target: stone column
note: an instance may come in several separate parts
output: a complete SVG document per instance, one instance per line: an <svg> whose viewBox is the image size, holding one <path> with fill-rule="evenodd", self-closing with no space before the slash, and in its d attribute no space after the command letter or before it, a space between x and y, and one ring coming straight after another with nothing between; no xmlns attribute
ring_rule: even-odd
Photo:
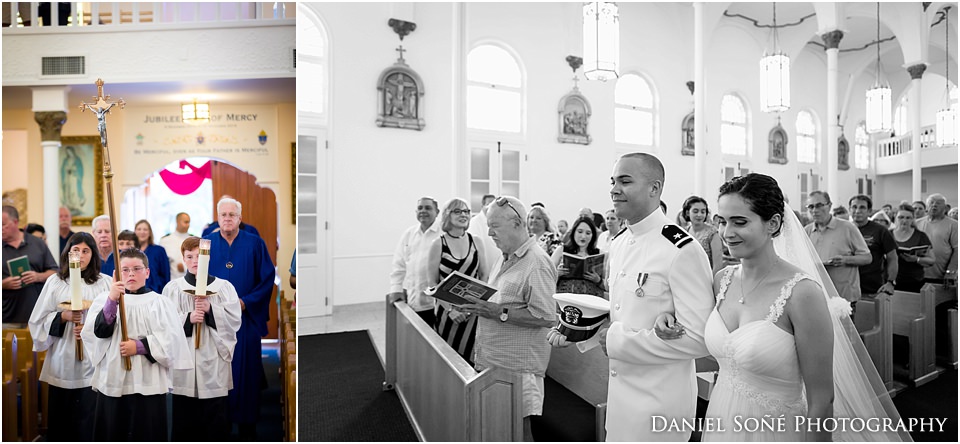
<svg viewBox="0 0 960 444"><path fill-rule="evenodd" d="M827 57L827 110L825 121L827 131L826 138L826 146L824 152L827 167L826 176L827 181L826 188L832 199L839 201L840 195L838 173L838 141L841 129L838 120L839 116L837 82L838 78L838 47L844 33L838 29L820 35L824 43Z"/></svg>
<svg viewBox="0 0 960 444"><path fill-rule="evenodd" d="M67 118L66 111L42 111L34 113L36 122L40 125L43 167L43 224L47 233L47 244L55 259L59 262L60 253L59 236L60 178L58 165L59 161L59 150L61 146L61 130Z"/></svg>
<svg viewBox="0 0 960 444"><path fill-rule="evenodd" d="M911 85L909 96L909 105L911 133L911 143L912 149L911 153L912 167L912 201L921 200L922 188L921 180L922 176L921 130L920 119L922 105L921 100L921 82L922 76L926 69L926 64L922 63L906 67L911 77Z"/></svg>
<svg viewBox="0 0 960 444"><path fill-rule="evenodd" d="M67 107L69 87L58 86L32 88L32 109L35 114L35 120L39 124L41 132L41 138L43 174L43 187L41 191L43 198L43 224L47 231L48 236L47 244L55 259L59 262L59 215L60 198L59 149L61 145L61 130L67 119ZM92 171L86 174L95 174Z"/></svg>
<svg viewBox="0 0 960 444"><path fill-rule="evenodd" d="M704 23L703 16L704 2L694 2L694 89L693 93L694 99L694 144L695 148L694 159L695 166L694 177L694 194L710 200L706 193L707 173L707 155L705 133L705 118L704 105L705 101L704 74Z"/></svg>

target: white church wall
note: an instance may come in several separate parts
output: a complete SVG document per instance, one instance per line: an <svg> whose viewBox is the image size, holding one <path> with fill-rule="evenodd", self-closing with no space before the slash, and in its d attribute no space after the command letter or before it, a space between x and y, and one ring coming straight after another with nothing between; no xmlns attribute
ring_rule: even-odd
<svg viewBox="0 0 960 444"><path fill-rule="evenodd" d="M926 199L930 194L937 193L944 195L947 203L955 207L958 205L958 188L957 167L953 165L927 168L922 169L922 198ZM885 175L883 180L878 185L884 198L874 198L874 208L879 209L883 204L888 203L895 206L904 200L912 202L910 191L912 180L912 173L908 171L902 173Z"/></svg>
<svg viewBox="0 0 960 444"><path fill-rule="evenodd" d="M425 195L433 196L442 204L454 195L451 97L452 79L452 4L413 4L412 16L403 19L416 22L419 27L403 40L406 63L421 75L424 82L423 108L427 126L421 131L377 127L375 123L377 108L377 81L381 71L396 62L400 40L386 22L398 13L409 14L410 7L399 11L388 3L314 3L310 5L327 23L334 57L330 64L332 81L329 141L333 175L329 213L332 244L328 248L332 252L333 304L338 305L382 301L389 287L388 278L393 251L403 230L416 223L415 209L418 198ZM348 21L346 17L363 17Z"/></svg>

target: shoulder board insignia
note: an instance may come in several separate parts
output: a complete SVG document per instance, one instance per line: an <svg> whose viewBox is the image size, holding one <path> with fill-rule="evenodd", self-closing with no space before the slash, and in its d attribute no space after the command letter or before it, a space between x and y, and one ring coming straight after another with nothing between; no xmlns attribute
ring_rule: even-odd
<svg viewBox="0 0 960 444"><path fill-rule="evenodd" d="M610 239L611 242L619 236L626 231L627 231L627 227L623 227L619 232Z"/></svg>
<svg viewBox="0 0 960 444"><path fill-rule="evenodd" d="M677 225L669 224L663 226L661 233L667 240L674 244L677 248L681 248L693 240L694 238Z"/></svg>

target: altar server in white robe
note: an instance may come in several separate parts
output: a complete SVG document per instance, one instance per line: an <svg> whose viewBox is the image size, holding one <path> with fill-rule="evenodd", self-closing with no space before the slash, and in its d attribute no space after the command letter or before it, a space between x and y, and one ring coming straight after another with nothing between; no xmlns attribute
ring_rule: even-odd
<svg viewBox="0 0 960 444"><path fill-rule="evenodd" d="M92 386L97 395L94 417L94 441L167 441L167 430L166 394L172 389L171 370L193 368L192 356L187 348L181 322L171 301L144 287L149 274L148 260L140 250L128 249L120 253L119 269L121 280L113 283L110 291L97 297L90 309L81 336L94 368ZM128 340L122 342L119 324L118 300L124 292L125 318ZM124 357L130 357L132 368L128 371L124 369Z"/></svg>
<svg viewBox="0 0 960 444"><path fill-rule="evenodd" d="M241 309L238 295L233 285L228 281L208 275L207 284L207 298L196 298L183 290L196 290L200 237L187 237L181 245L180 249L186 270L185 275L168 283L163 290L163 296L170 299L176 307L185 335L188 349L193 351L195 368L173 370L173 441L230 441L231 425L229 416L228 391L233 388L232 368L231 364L237 339L237 332L241 324ZM200 335L200 346L196 349L195 334L198 326L204 330Z"/></svg>
<svg viewBox="0 0 960 444"><path fill-rule="evenodd" d="M92 441L92 415L96 396L91 387L94 370L88 354L84 354L82 360L77 359L76 344L81 341L79 334L83 319L83 311L61 310L58 304L71 301L69 258L70 251L78 253L80 258L81 296L83 300L92 301L100 294L110 290L110 277L100 273L101 263L94 238L89 233L81 232L72 235L65 244L60 257L61 271L46 281L29 320L34 352L47 352L39 380L49 384L48 407L48 430L45 441Z"/></svg>

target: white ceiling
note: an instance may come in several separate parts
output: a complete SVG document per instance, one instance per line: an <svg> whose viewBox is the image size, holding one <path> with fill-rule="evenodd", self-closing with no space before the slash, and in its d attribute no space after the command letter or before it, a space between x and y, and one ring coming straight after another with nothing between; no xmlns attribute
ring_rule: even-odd
<svg viewBox="0 0 960 444"><path fill-rule="evenodd" d="M845 3L843 7L846 15L843 25L844 34L839 44L840 56L858 54L866 52L875 53L877 47L872 44L877 38L876 2L866 3ZM762 26L773 25L773 2L738 2L729 4L726 10L728 15L738 14L755 20ZM798 22L805 17L815 13L812 2L776 2L777 27ZM902 52L884 50L881 63L886 67L901 66L904 62ZM932 42L943 45L945 24L941 22L934 27L930 37ZM892 47L896 42L887 40L894 35L881 21L880 32L883 48ZM930 47L928 64L941 63L945 60L945 52L937 48ZM957 27L957 10L956 3L950 13L951 36L955 36ZM754 26L749 20L739 17L724 17L723 20L735 20L747 25ZM811 35L809 40L823 45L820 36ZM816 24L816 16L806 18L805 24ZM931 8L942 8L943 2L931 4ZM759 32L770 33L769 28L756 28ZM881 2L880 16L884 17L884 6ZM886 13L891 13L889 7ZM919 2L916 7L921 8Z"/></svg>
<svg viewBox="0 0 960 444"><path fill-rule="evenodd" d="M130 106L174 106L197 99L209 101L212 107L218 104L229 105L247 104L296 103L296 79L292 77L286 78L223 80L173 82L106 83L103 91L114 99L122 98ZM29 109L32 105L32 88L27 86L3 86L2 91L4 109ZM88 85L71 85L68 95L68 106L79 107L81 102L91 102L96 95L96 87L92 82Z"/></svg>

